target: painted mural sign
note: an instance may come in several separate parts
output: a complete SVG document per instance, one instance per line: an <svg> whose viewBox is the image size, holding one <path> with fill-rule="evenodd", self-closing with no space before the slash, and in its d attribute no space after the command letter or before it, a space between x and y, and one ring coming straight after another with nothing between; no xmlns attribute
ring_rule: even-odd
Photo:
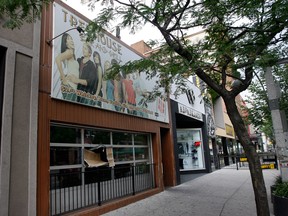
<svg viewBox="0 0 288 216"><path fill-rule="evenodd" d="M185 92L176 96L173 94L170 95L170 99L174 100L175 101L179 104L178 106L179 110L182 114L187 115L198 120L203 121L202 116L202 114L205 114L205 110L204 101L200 89L190 81L186 79L186 94ZM171 87L171 92L173 93L176 91L177 87L174 83Z"/></svg>
<svg viewBox="0 0 288 216"><path fill-rule="evenodd" d="M137 116L164 122L168 122L168 107L167 102L161 96L152 101L146 102L145 98L150 94L156 82L155 79L146 80L146 74L135 71L131 71L128 75L120 72L114 80L107 80L104 76L109 70L113 64L123 64L127 62L140 59L141 57L130 49L116 38L105 32L98 34L96 39L92 42L86 42L84 34L80 34L76 29L77 26L84 28L87 23L69 10L59 4L54 3L53 8L54 8L53 33L54 37L61 34L61 36L56 38L52 43L53 48L52 77L52 90L51 97L59 99L94 107Z"/></svg>

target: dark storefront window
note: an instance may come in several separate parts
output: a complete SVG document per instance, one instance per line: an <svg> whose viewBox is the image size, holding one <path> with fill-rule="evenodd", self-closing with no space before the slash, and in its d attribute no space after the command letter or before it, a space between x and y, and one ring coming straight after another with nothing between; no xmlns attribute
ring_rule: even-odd
<svg viewBox="0 0 288 216"><path fill-rule="evenodd" d="M111 143L110 136L110 132L106 131L102 131L91 129L85 129L84 132L84 143L87 144L92 144L109 145Z"/></svg>
<svg viewBox="0 0 288 216"><path fill-rule="evenodd" d="M116 162L123 161L133 161L133 148L113 148L113 152L114 158Z"/></svg>
<svg viewBox="0 0 288 216"><path fill-rule="evenodd" d="M50 150L50 166L54 166L69 165L81 164L82 163L81 154L81 148L69 147L51 147Z"/></svg>
<svg viewBox="0 0 288 216"><path fill-rule="evenodd" d="M150 135L141 133L131 133L119 131L111 131L94 128L70 127L56 124L51 126L50 135L50 199L51 203L50 208L51 215L59 215L64 212L98 203L133 194L138 191L146 190L154 187L154 167L152 163L151 144Z"/></svg>
<svg viewBox="0 0 288 216"><path fill-rule="evenodd" d="M149 153L148 148L144 148L138 147L139 148L135 148L135 160L139 160L148 159L149 157Z"/></svg>
<svg viewBox="0 0 288 216"><path fill-rule="evenodd" d="M149 138L147 134L135 134L134 137L134 145L147 145L148 143Z"/></svg>
<svg viewBox="0 0 288 216"><path fill-rule="evenodd" d="M80 129L76 128L53 126L51 126L50 137L50 142L53 143L71 143L80 144L81 142L81 133Z"/></svg>
<svg viewBox="0 0 288 216"><path fill-rule="evenodd" d="M125 133L113 132L113 145L132 145L132 134L128 133Z"/></svg>
<svg viewBox="0 0 288 216"><path fill-rule="evenodd" d="M51 170L59 170L69 168L82 168L82 171L87 168L91 170L95 167L106 166L113 167L122 164L133 164L141 162L146 163L151 162L151 156L150 152L151 148L150 141L150 135L141 133L132 133L116 131L110 131L98 129L90 129L57 125L52 125L50 133L50 164Z"/></svg>

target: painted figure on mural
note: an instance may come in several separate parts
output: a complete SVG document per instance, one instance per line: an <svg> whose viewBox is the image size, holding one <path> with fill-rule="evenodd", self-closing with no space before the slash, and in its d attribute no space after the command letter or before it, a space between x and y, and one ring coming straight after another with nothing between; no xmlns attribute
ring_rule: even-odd
<svg viewBox="0 0 288 216"><path fill-rule="evenodd" d="M139 72L135 72L134 74L133 72L133 85L136 95L136 106L143 109L142 110L138 111L137 110L137 115L143 117L148 117L148 114L143 110L147 108L147 102L146 100L149 95L149 93L146 88L143 80L142 80Z"/></svg>
<svg viewBox="0 0 288 216"><path fill-rule="evenodd" d="M123 77L121 72L119 72L115 77L114 81L113 79L114 85L114 98L116 103L115 108L116 111L123 112L125 111L125 109L122 104L124 103L123 85ZM117 60L113 59L111 61L112 66L118 64Z"/></svg>
<svg viewBox="0 0 288 216"><path fill-rule="evenodd" d="M126 103L128 107L127 108L127 112L130 114L137 115L136 106L136 94L133 85L133 75L131 74L123 74L124 79L123 82L123 86L124 98Z"/></svg>
<svg viewBox="0 0 288 216"><path fill-rule="evenodd" d="M73 39L69 34L65 33L62 35L61 44L61 53L57 56L55 60L57 67L58 70L60 74L61 86L61 90L63 99L72 101L76 101L77 96L76 95L77 85L67 77L72 76L76 78L79 78L79 65L77 61L76 60L74 51L75 51L74 43Z"/></svg>
<svg viewBox="0 0 288 216"><path fill-rule="evenodd" d="M77 101L84 104L93 105L93 101L91 98L96 92L96 84L98 81L98 79L95 66L93 62L90 59L92 52L91 46L87 43L83 43L83 45L82 49L83 55L82 57L77 59L77 60L79 64L79 78L76 78L76 77L72 75L68 76L68 79L73 82L78 84L77 89L80 93L84 93L77 96ZM90 93L88 94L84 94L86 93Z"/></svg>
<svg viewBox="0 0 288 216"><path fill-rule="evenodd" d="M158 98L157 96L156 103L156 112L159 116L160 113L161 116L165 116L166 114L166 101L165 96L161 95Z"/></svg>
<svg viewBox="0 0 288 216"><path fill-rule="evenodd" d="M114 102L114 81L110 79L106 79L104 78L102 82L102 86L103 98L107 100L105 101L108 102L104 105L104 109L105 108L109 109L114 110L114 105L112 105L112 102ZM104 75L108 73L109 73L109 69L111 68L111 64L110 61L106 60L104 64Z"/></svg>
<svg viewBox="0 0 288 216"><path fill-rule="evenodd" d="M124 103L124 99L123 86L123 77L121 73L118 73L114 80L114 92L115 102L119 103L117 104L119 105L115 105L115 109L120 112L124 112L125 110L125 109L122 104Z"/></svg>
<svg viewBox="0 0 288 216"><path fill-rule="evenodd" d="M93 58L96 70L97 71L98 81L96 84L96 91L95 96L97 101L95 103L96 106L101 107L101 103L98 99L103 96L102 90L101 89L102 85L103 71L101 62L101 58L100 54L96 51L94 51L93 56Z"/></svg>

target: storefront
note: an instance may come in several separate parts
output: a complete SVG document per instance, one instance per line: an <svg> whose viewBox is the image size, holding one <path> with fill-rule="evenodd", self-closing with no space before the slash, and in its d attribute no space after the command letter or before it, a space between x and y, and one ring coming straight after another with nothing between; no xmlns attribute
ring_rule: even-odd
<svg viewBox="0 0 288 216"><path fill-rule="evenodd" d="M175 159L177 174L177 183L180 184L180 174L186 174L204 172L210 172L211 168L209 151L208 136L206 122L206 118L203 98L201 93L199 89L191 82L187 81L187 89L186 94L180 95L178 97L170 96L171 106L172 121L174 136L174 143Z"/></svg>
<svg viewBox="0 0 288 216"><path fill-rule="evenodd" d="M116 80L105 80L104 75L112 64L123 64L128 61L139 59L143 57L136 53L128 46L112 35L106 32L99 34L94 42L86 43L85 36L78 27L84 28L88 20L83 16L59 1L55 1L43 14L42 24L41 61L39 93L38 152L37 215L58 215L73 211L73 215L80 215L86 213L97 215L111 210L162 191L165 186L176 186L176 180L172 134L169 122L169 101L159 97L153 101L145 102L144 97L153 87L155 80L147 80L144 73L133 72L128 74L120 73Z"/></svg>
<svg viewBox="0 0 288 216"><path fill-rule="evenodd" d="M229 164L235 163L235 155L237 151L238 153L237 146L235 139L235 134L233 126L228 116L227 112L226 107L222 98L218 98L214 105L215 117L216 133L215 131L216 137L216 141L218 149L219 166L221 167L231 165Z"/></svg>
<svg viewBox="0 0 288 216"><path fill-rule="evenodd" d="M104 203L119 197L127 196L151 189L155 189L155 183L154 172L156 167L152 158L153 151L151 147L152 142L150 133L115 131L101 129L52 124L50 130L50 215L57 215L68 211L75 210L92 205L100 206Z"/></svg>

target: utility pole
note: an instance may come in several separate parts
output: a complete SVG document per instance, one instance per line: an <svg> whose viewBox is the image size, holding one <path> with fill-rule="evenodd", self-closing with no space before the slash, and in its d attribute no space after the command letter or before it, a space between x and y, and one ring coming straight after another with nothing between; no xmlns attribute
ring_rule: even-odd
<svg viewBox="0 0 288 216"><path fill-rule="evenodd" d="M279 99L281 95L280 88L279 84L275 81L274 82L274 78L272 74L272 69L271 67L267 67L266 69L265 67L265 78L267 89L269 105L270 111L271 111L272 121L276 143L276 152L279 162L281 175L283 181L288 181L288 136L287 121L284 110L280 110L279 103ZM278 62L278 64L288 63L286 62Z"/></svg>

